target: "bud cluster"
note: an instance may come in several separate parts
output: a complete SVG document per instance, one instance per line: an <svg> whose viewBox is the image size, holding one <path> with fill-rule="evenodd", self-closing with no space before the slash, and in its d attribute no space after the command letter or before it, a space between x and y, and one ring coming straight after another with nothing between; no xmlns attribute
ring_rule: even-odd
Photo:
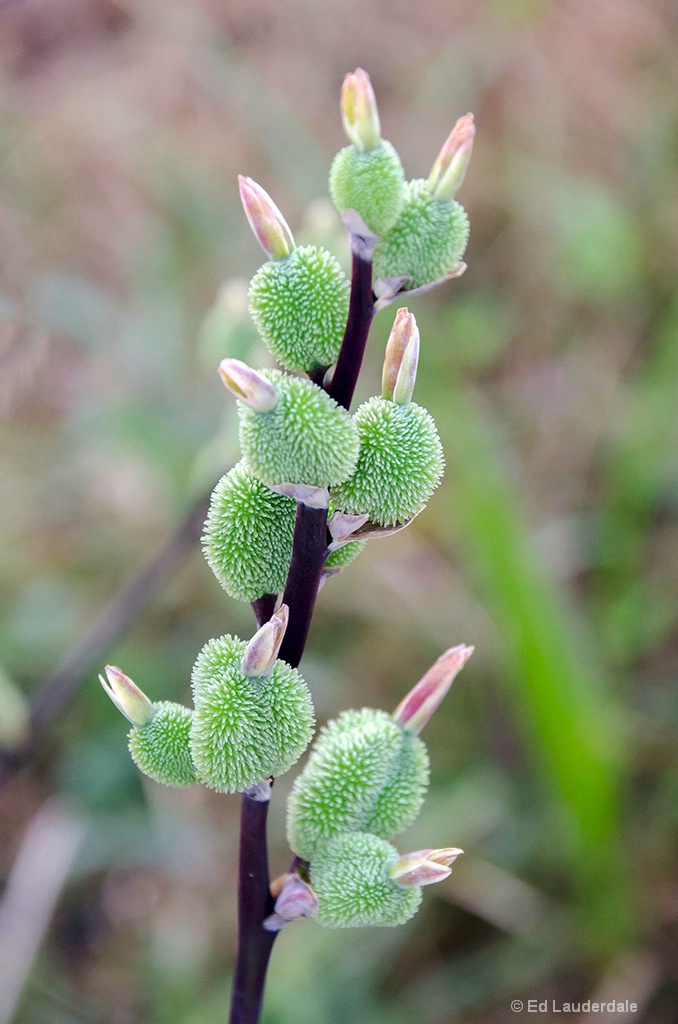
<svg viewBox="0 0 678 1024"><path fill-rule="evenodd" d="M426 748L418 734L432 715L473 649L460 644L444 653L392 714L368 708L347 711L321 729L304 769L296 779L288 801L287 839L296 855L309 863L310 878L318 903L316 915L319 922L333 927L401 924L414 914L421 900L420 886L447 878L450 864L462 851L455 848L419 851L401 857L388 840L413 823L422 805L429 781L429 761Z"/></svg>
<svg viewBox="0 0 678 1024"><path fill-rule="evenodd" d="M278 656L288 624L288 608L278 597L308 566L298 554L296 529L305 507L317 510L326 541L317 533L311 600L325 580L353 561L368 539L401 529L422 511L443 476L444 458L437 429L429 413L413 401L420 350L419 328L407 307L398 309L386 349L381 393L366 400L352 417L347 408L353 390L341 385L356 306L369 327L373 313L401 293L417 291L462 272L469 220L456 198L471 156L475 131L472 114L459 119L434 163L429 178L407 181L396 149L384 138L370 77L361 68L346 76L341 93L341 118L350 143L335 156L328 181L331 196L351 235L353 256L374 267L354 307L347 278L333 254L316 245L298 246L284 215L268 193L250 177L239 177L240 198L252 231L267 256L248 286L249 311L263 341L281 368L256 369L235 358L223 358L217 372L238 406L241 459L219 482L212 495L203 538L204 557L230 597L278 609L248 643L230 634L208 641L199 654L192 672L193 709L167 701L153 702L119 669L108 665L101 685L132 725L127 742L134 762L152 780L175 787L201 783L221 793L245 792L258 801L270 796L270 779L287 771L309 745L315 721L310 693L299 671ZM399 924L411 918L420 903L422 886L449 876L458 848L424 849L401 856L389 841L415 820L429 783L429 756L419 734L473 649L462 645L445 652L392 715L370 708L345 711L323 728L288 800L288 839L303 868L290 871L279 884L274 911L263 925L273 931L304 915L332 927Z"/></svg>
<svg viewBox="0 0 678 1024"><path fill-rule="evenodd" d="M284 604L248 643L228 635L211 641L201 650L192 673L194 710L169 702L152 703L122 671L109 665L101 682L115 704L133 724L128 737L129 751L140 770L155 781L172 786L185 786L200 782L219 792L244 792L269 777L281 775L291 767L307 747L313 734L314 714L310 693L300 673L277 657L288 623L288 610Z"/></svg>

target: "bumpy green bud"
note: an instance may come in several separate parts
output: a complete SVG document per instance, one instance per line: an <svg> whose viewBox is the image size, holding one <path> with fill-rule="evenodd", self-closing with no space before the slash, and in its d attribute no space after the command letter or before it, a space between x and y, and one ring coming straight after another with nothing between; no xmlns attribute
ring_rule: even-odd
<svg viewBox="0 0 678 1024"><path fill-rule="evenodd" d="M268 379L279 392L279 403L268 413L255 412L242 401L239 408L241 448L251 470L264 483L271 487L285 482L325 487L342 482L349 477L355 467L359 447L358 432L350 415L319 387L306 379L288 376L277 370L262 370L261 375Z"/></svg>
<svg viewBox="0 0 678 1024"><path fill-rule="evenodd" d="M220 480L212 494L203 540L205 556L219 582L229 595L239 600L254 601L266 593L276 594L284 588L291 558L296 509L295 500L275 494L251 472L245 461L241 461Z"/></svg>
<svg viewBox="0 0 678 1024"><path fill-rule="evenodd" d="M279 776L288 770L306 748L313 732L314 716L310 694L300 674L283 661L276 660L266 677L254 677L244 674L242 663L249 645L235 637L225 636L208 642L199 655L193 670L192 680L195 708L190 734L191 750L199 779L211 788L221 792L237 792L250 788L263 778Z"/></svg>
<svg viewBox="0 0 678 1024"><path fill-rule="evenodd" d="M193 714L191 710L176 703L161 701L153 704L154 715L150 722L142 727L133 727L128 734L129 751L137 767L146 775L157 782L169 786L180 787L189 786L196 783L196 773L189 746L189 733Z"/></svg>
<svg viewBox="0 0 678 1024"><path fill-rule="evenodd" d="M402 207L404 194L404 173L398 154L390 142L381 140L374 149L360 150L354 145L343 148L335 157L330 172L329 186L333 202L338 211L355 210L360 216L367 228L376 236L384 235L396 222Z"/></svg>
<svg viewBox="0 0 678 1024"><path fill-rule="evenodd" d="M249 292L250 312L262 338L273 355L283 366L292 371L312 371L335 363L340 350L348 314L349 284L338 262L327 250L312 245L295 248L287 257L266 262L253 277Z"/></svg>
<svg viewBox="0 0 678 1024"><path fill-rule="evenodd" d="M295 782L289 797L287 827L290 846L299 857L312 861L318 850L330 839L345 832L368 831L385 838L398 833L412 822L420 810L428 783L429 763L425 745L413 732L404 730L384 711L365 708L346 711L322 729L304 769Z"/></svg>
<svg viewBox="0 0 678 1024"><path fill-rule="evenodd" d="M404 277L409 279L402 285L405 290L421 287L444 278L457 268L468 242L469 226L467 214L459 203L437 198L432 194L430 184L425 179L416 179L405 184L403 205L397 221L384 237L379 239L375 248L373 265L375 277L387 279Z"/></svg>
<svg viewBox="0 0 678 1024"><path fill-rule="evenodd" d="M399 859L398 851L387 842L371 834L357 832L338 836L320 849L310 868L311 883L318 900L316 919L322 925L337 928L368 926L394 926L406 923L418 910L422 896L420 887L400 887L388 874L389 870Z"/></svg>
<svg viewBox="0 0 678 1024"><path fill-rule="evenodd" d="M441 480L444 466L442 446L433 420L426 410L412 402L400 405L381 397L373 397L358 409L354 418L360 438L360 454L353 474L340 485L332 489L332 502L347 513L367 513L372 521L381 525L393 525L404 522L420 512Z"/></svg>

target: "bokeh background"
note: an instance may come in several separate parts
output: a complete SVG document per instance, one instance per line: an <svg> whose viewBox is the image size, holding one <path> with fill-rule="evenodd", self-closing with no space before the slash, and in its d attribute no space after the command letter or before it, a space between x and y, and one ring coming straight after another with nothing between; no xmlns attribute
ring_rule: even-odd
<svg viewBox="0 0 678 1024"><path fill-rule="evenodd" d="M417 919L395 931L330 932L304 921L283 933L274 949L264 1020L268 1024L482 1024L539 1017L510 1011L511 1000L630 1000L639 1010L595 1018L661 1024L674 1021L678 995L677 761L678 487L678 8L668 0L460 0L451 3L353 0L17 0L0 4L0 231L2 235L0 386L2 505L0 667L0 739L4 748L0 805L0 1021L21 1024L218 1024L225 1020L233 955L238 800L198 790L171 792L142 779L128 760L124 723L99 690L95 673L106 660L122 665L153 698L185 699L195 653L211 636L252 631L251 611L224 596L201 557L193 508L238 455L232 405L214 371L222 355L265 359L246 313L246 282L262 260L237 202L236 173L259 179L285 211L298 239L319 241L347 259L345 237L327 198L326 172L342 138L337 98L344 72L364 65L377 88L384 136L397 146L409 176L423 176L457 116L476 111L478 144L461 196L473 223L465 277L412 302L424 339L417 395L439 423L449 465L444 484L410 531L376 542L322 593L304 665L321 720L361 703L391 708L447 645L465 640L477 651L426 732L434 766L431 798L400 847L455 844L466 849L449 881L429 890ZM358 397L375 392L392 308L376 320ZM276 786L271 825L273 873L285 869L284 778Z"/></svg>

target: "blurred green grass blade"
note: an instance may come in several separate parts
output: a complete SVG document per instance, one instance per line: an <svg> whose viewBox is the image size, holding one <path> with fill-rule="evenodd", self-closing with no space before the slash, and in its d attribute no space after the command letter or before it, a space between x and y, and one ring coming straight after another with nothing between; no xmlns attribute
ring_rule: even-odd
<svg viewBox="0 0 678 1024"><path fill-rule="evenodd" d="M441 426L448 463L446 494L468 548L469 560L501 639L501 656L527 741L557 795L563 816L565 841L564 856L577 864L579 878L600 879L611 867L614 859L619 792L619 753L616 710L605 690L603 675L590 637L563 593L538 563L521 516L519 501L502 464L502 444L495 433L489 414L477 400L451 385L447 389L447 414Z"/></svg>

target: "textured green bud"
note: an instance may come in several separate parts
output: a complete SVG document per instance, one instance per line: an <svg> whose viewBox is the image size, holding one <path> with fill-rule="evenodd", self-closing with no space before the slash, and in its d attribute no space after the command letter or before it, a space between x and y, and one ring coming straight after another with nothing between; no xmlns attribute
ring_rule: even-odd
<svg viewBox="0 0 678 1024"><path fill-rule="evenodd" d="M357 832L338 836L320 849L310 868L311 883L318 900L316 919L322 925L337 928L368 926L394 926L406 923L416 912L423 896L419 887L404 888L395 883L388 875L389 868L400 859L398 851L388 843L372 834Z"/></svg>
<svg viewBox="0 0 678 1024"><path fill-rule="evenodd" d="M271 487L285 482L325 487L342 482L349 477L355 467L359 447L358 432L350 415L323 390L308 380L286 375L276 370L262 370L262 374L279 390L280 400L271 412L259 413L239 403L241 448L250 468L263 483Z"/></svg>
<svg viewBox="0 0 678 1024"><path fill-rule="evenodd" d="M193 714L191 710L176 703L162 701L153 703L155 714L149 723L141 728L133 727L128 734L129 751L137 767L146 775L157 782L169 786L181 787L195 784L197 780L189 744L189 733Z"/></svg>
<svg viewBox="0 0 678 1024"><path fill-rule="evenodd" d="M352 209L358 213L369 230L378 236L385 234L396 222L403 203L404 187L404 172L398 155L391 143L382 140L375 148L361 151L354 145L343 148L335 157L330 172L329 186L333 202L339 212Z"/></svg>
<svg viewBox="0 0 678 1024"><path fill-rule="evenodd" d="M199 780L219 792L237 792L250 788L263 778L279 776L288 770L306 748L313 732L314 716L310 695L302 676L282 660L277 660L269 674L263 678L246 676L241 667L248 644L228 635L207 643L199 655L193 670L192 680L195 708L190 734L191 749Z"/></svg>
<svg viewBox="0 0 678 1024"><path fill-rule="evenodd" d="M425 745L411 732L406 732L384 711L365 708L346 711L322 728L304 769L295 781L288 803L287 829L290 846L299 857L312 861L318 849L330 839L345 832L368 831L385 838L394 835L409 825L420 810L428 783L429 763Z"/></svg>
<svg viewBox="0 0 678 1024"><path fill-rule="evenodd" d="M390 278L409 277L402 287L406 290L421 287L443 278L456 268L465 250L469 233L468 217L462 206L455 201L440 200L432 195L428 182L423 179L416 179L405 184L403 206L397 221L387 234L377 242L374 253L374 273L376 278Z"/></svg>
<svg viewBox="0 0 678 1024"><path fill-rule="evenodd" d="M229 595L239 600L254 601L266 593L276 594L284 588L291 558L296 509L295 501L275 493L259 481L249 469L245 461L241 460L219 482L213 492L203 538L203 548L207 561L219 582Z"/></svg>
<svg viewBox="0 0 678 1024"><path fill-rule="evenodd" d="M412 402L401 405L380 397L373 397L358 409L354 418L360 438L360 452L354 474L332 490L332 502L345 513L367 513L372 521L381 525L393 525L404 522L420 512L441 480L444 466L442 446L433 420L426 410Z"/></svg>
<svg viewBox="0 0 678 1024"><path fill-rule="evenodd" d="M277 360L289 370L301 372L329 366L337 360L348 316L349 284L336 259L327 250L313 246L296 247L287 258L266 262L253 277L249 292L250 312L263 340Z"/></svg>

